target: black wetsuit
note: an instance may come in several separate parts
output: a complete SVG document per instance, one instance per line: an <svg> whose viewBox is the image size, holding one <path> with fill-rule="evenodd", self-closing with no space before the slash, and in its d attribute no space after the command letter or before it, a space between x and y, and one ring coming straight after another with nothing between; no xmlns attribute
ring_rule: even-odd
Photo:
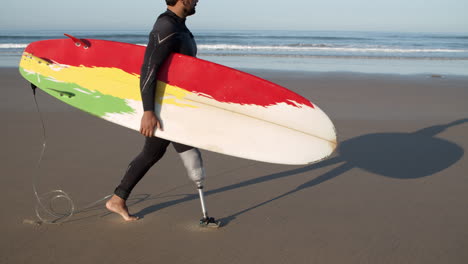
<svg viewBox="0 0 468 264"><path fill-rule="evenodd" d="M141 69L140 86L144 111L154 111L155 103L156 86L158 70L170 54L175 52L190 56L196 56L197 50L196 44L192 34L185 25L185 18L181 18L171 11L169 10L159 16L149 36L149 42L146 49L143 64ZM146 137L144 146L141 152L130 164L120 184L115 190L116 195L126 200L134 187L154 164L163 156L170 141L156 137ZM172 142L177 152L182 153L189 150L195 150L192 147ZM202 166L201 156L199 150L195 149L196 153L195 162L196 166Z"/></svg>

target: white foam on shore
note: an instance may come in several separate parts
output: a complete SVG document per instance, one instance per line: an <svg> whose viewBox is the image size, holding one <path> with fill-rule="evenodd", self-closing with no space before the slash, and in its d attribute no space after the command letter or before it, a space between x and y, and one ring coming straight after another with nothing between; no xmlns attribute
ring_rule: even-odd
<svg viewBox="0 0 468 264"><path fill-rule="evenodd" d="M0 49L4 49L19 48L26 48L28 44L22 44L6 43L2 43L4 44L0 44Z"/></svg>
<svg viewBox="0 0 468 264"><path fill-rule="evenodd" d="M305 58L297 57L267 57L245 56L230 56L200 55L199 58L203 59L234 68L239 69L272 70L279 70L309 72L350 72L367 73L390 74L402 74L406 75L417 74L461 75L462 76L468 76L468 60L451 60L407 59L406 58L394 59L342 58L318 57Z"/></svg>
<svg viewBox="0 0 468 264"><path fill-rule="evenodd" d="M406 49L386 47L335 47L321 44L317 45L308 45L300 46L302 45L295 46L285 45L281 46L277 45L267 45L263 46L259 45L242 45L220 44L215 44L213 45L198 45L198 47L201 51L206 50L238 51L250 50L251 51L294 51L298 52L311 51L323 51L342 52L365 53L371 52L386 53L431 53L435 52L440 53L457 53L468 52L468 50L460 49L413 49Z"/></svg>

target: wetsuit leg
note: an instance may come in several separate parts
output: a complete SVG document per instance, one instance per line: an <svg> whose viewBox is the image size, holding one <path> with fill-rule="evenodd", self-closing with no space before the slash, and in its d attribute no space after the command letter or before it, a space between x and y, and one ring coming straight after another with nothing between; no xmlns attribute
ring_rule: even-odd
<svg viewBox="0 0 468 264"><path fill-rule="evenodd" d="M170 141L156 137L145 137L145 143L143 149L139 155L130 163L124 176L119 186L116 188L114 193L122 199L126 200L131 192L135 186L143 177L147 172L165 153Z"/></svg>
<svg viewBox="0 0 468 264"><path fill-rule="evenodd" d="M198 185L196 186L202 186L203 181L205 177L205 173L202 159L200 151L196 148L173 142L174 147L179 154L187 171L188 177Z"/></svg>

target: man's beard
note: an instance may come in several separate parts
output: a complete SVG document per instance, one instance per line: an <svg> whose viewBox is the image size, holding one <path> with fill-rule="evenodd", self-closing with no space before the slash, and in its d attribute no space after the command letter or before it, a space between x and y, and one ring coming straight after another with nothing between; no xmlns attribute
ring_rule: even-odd
<svg viewBox="0 0 468 264"><path fill-rule="evenodd" d="M190 16L196 13L195 7L189 9L187 8L186 7L185 12L186 16Z"/></svg>
<svg viewBox="0 0 468 264"><path fill-rule="evenodd" d="M184 7L184 14L185 12L186 16L190 16L196 13L195 6L192 8L190 8L191 5L192 4L187 1L183 1Z"/></svg>

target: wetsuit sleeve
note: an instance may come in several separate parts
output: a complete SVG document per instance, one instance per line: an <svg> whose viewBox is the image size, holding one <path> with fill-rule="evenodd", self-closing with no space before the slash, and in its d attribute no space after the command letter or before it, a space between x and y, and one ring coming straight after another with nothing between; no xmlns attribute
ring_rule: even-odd
<svg viewBox="0 0 468 264"><path fill-rule="evenodd" d="M156 86L158 70L171 53L177 51L180 44L180 39L177 32L169 25L160 24L159 29L157 24L151 33L150 32L149 40L144 57L144 61L141 69L140 88L144 111L150 110L154 112L155 102Z"/></svg>

